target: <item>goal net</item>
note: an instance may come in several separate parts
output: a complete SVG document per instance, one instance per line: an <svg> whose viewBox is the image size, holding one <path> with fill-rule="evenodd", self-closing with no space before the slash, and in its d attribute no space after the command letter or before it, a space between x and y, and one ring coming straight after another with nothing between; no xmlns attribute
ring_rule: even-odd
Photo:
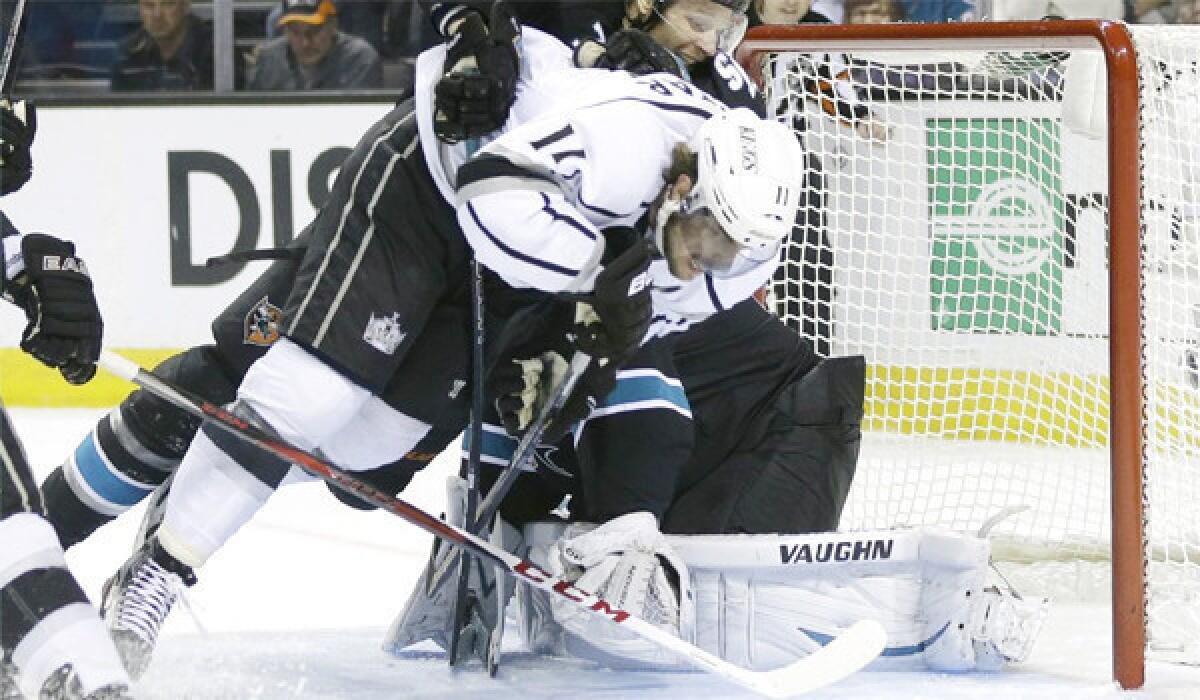
<svg viewBox="0 0 1200 700"><path fill-rule="evenodd" d="M1061 595L1068 580L1072 595L1108 597L1111 569L1139 606L1144 571L1147 639L1133 643L1163 657L1200 664L1200 74L1200 28L1061 22L760 28L749 35L740 55L750 72L760 74L770 110L796 131L809 153L811 196L795 228L770 296L778 313L828 355L864 354L869 364L863 454L841 525L845 529L930 525L975 533L988 526L1002 573L1020 571L1023 593Z"/></svg>

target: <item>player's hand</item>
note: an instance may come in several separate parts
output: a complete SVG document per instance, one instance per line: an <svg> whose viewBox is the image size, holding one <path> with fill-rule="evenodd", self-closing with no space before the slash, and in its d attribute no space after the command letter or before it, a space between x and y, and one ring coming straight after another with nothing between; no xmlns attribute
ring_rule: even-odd
<svg viewBox="0 0 1200 700"><path fill-rule="evenodd" d="M36 115L33 104L23 101L12 104L0 100L0 195L16 191L28 181L32 174L32 163L31 148L36 130Z"/></svg>
<svg viewBox="0 0 1200 700"><path fill-rule="evenodd" d="M526 359L513 358L508 362L501 363L489 376L490 393L496 397L495 404L505 430L509 435L516 436L523 434L565 375L568 364L561 354L549 350L537 357Z"/></svg>
<svg viewBox="0 0 1200 700"><path fill-rule="evenodd" d="M651 288L648 270L654 250L651 242L639 237L627 249L606 265L596 278L594 290L588 301L577 303L574 333L576 346L603 364L605 360L627 357L639 346L650 325L652 307Z"/></svg>
<svg viewBox="0 0 1200 700"><path fill-rule="evenodd" d="M25 269L12 283L12 296L25 310L28 322L19 345L23 350L50 367L58 368L64 377L73 384L84 384L94 376L102 342L103 325L86 266L76 255L74 244L43 234L29 234L22 239L21 248Z"/></svg>
<svg viewBox="0 0 1200 700"><path fill-rule="evenodd" d="M489 378L489 390L496 398L496 408L506 431L510 436L518 437L526 431L545 402L549 400L565 377L569 364L558 352L548 351L535 358L522 360L514 358L498 366ZM541 440L543 444L556 444L578 423L589 415L597 403L613 391L618 363L610 362L602 366L593 360L560 410L547 425Z"/></svg>
<svg viewBox="0 0 1200 700"><path fill-rule="evenodd" d="M520 36L520 26L502 1L493 5L489 26L478 13L471 12L457 27L448 47L443 67L444 74L435 87L434 130L439 139L451 143L482 136L502 127L515 100L516 84L520 72L517 42Z"/></svg>
<svg viewBox="0 0 1200 700"><path fill-rule="evenodd" d="M645 32L634 29L626 29L617 32L606 42L603 53L595 60L594 67L615 70L622 70L638 75L663 72L673 74L684 79L688 78L686 66L682 58L657 42Z"/></svg>

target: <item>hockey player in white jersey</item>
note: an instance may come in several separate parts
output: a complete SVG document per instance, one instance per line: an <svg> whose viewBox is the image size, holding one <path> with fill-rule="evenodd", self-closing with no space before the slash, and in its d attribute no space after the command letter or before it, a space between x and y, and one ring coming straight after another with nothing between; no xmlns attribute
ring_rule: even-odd
<svg viewBox="0 0 1200 700"><path fill-rule="evenodd" d="M234 409L295 444L323 450L331 459L351 469L371 468L403 455L441 419L463 421L463 415L437 415L448 400L439 396L413 397L394 393L404 384L407 353L442 315L464 308L466 245L441 194L454 161L437 153L426 116L418 102L419 137L411 108L402 106L368 134L351 155L334 186L333 199L318 214L315 234L286 310L287 334L246 374ZM658 263L660 279L670 267L689 279L700 269L743 274L722 282L734 294L748 295L772 270L769 254L793 212L786 184L777 185L766 224L735 228L741 242L726 237L721 225L756 213L742 208L725 211L720 225L704 209L710 204L682 179L665 186L659 170L702 124L725 109L707 98L651 81L638 82L609 72L579 73L540 94L535 83L526 92L531 98L581 94L560 89L564 85L595 84L590 103L570 105L571 115L597 108L576 123L594 137L622 130L621 124L599 120L605 98L629 101L648 132L659 134L636 161L618 162L601 153L591 174L638 184L599 201L620 214L593 221L581 210L595 185L581 184L584 200L568 200L564 189L539 216L568 221L566 229L541 228L543 237L555 231L565 238L552 244L570 253L580 251L579 236L591 244L572 283L529 285L579 294L599 317L604 332L585 331L595 355L619 358L642 340L650 309L645 263L653 245L640 240L614 256L620 264L604 265L607 245L597 223L636 222L660 192L683 211L657 237L671 261ZM159 532L127 564L106 597L107 613L133 671L142 670L180 585L250 517L287 475L288 466L251 453L203 427L180 465ZM743 131L769 134L777 126L743 115L713 125L722 143L738 149ZM702 317L703 281L669 290L678 306L677 316ZM494 239L530 261L547 254L533 241ZM444 363L465 368L466 343L445 349ZM494 163L490 151L473 182L484 189L495 183L485 172ZM513 282L523 283L500 257L485 260ZM490 221L499 211L471 197L464 200L462 212L483 206ZM496 144L519 144L530 131L517 129ZM582 143L573 160L586 163L595 151ZM555 274L565 271L562 258L552 254ZM792 166L762 157L763 167ZM791 170L772 176L783 184ZM618 267L626 274L614 279L610 271Z"/></svg>

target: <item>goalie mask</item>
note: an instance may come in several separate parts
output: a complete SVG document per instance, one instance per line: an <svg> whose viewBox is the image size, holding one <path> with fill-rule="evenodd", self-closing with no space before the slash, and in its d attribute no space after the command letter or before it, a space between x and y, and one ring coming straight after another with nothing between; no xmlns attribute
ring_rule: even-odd
<svg viewBox="0 0 1200 700"><path fill-rule="evenodd" d="M775 257L794 224L804 181L804 153L792 131L777 121L760 119L748 108L722 112L705 122L687 144L697 158L697 177L692 189L679 198L666 197L654 221L654 238L659 251L669 258L673 250L684 244L694 266L717 277L734 277ZM668 229L678 231L669 237Z"/></svg>

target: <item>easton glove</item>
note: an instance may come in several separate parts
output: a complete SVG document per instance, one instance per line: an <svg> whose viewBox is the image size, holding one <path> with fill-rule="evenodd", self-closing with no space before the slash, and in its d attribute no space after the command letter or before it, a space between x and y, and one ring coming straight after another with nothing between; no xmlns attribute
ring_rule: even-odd
<svg viewBox="0 0 1200 700"><path fill-rule="evenodd" d="M66 380L74 384L84 384L96 374L96 363L101 349L103 325L86 266L76 255L73 243L42 234L29 234L22 239L21 247L25 270L13 281L11 292L14 300L24 308L28 322L20 343L21 349L48 366L58 368Z"/></svg>
<svg viewBox="0 0 1200 700"><path fill-rule="evenodd" d="M487 134L502 127L515 100L516 84L519 73L519 58L516 46L521 27L503 2L496 2L492 9L489 28L478 13L472 12L459 24L449 44L443 66L444 74L435 87L434 129L438 138L448 143L455 143Z"/></svg>
<svg viewBox="0 0 1200 700"><path fill-rule="evenodd" d="M573 328L576 346L603 364L608 360L628 357L639 345L649 327L652 309L651 288L648 271L654 250L652 243L639 236L631 245L602 269L596 279L593 292L588 300L576 304L575 324Z"/></svg>
<svg viewBox="0 0 1200 700"><path fill-rule="evenodd" d="M11 193L19 189L29 180L32 174L32 163L31 148L36 130L36 115L32 104L22 101L11 105L6 102L0 102L0 195Z"/></svg>

